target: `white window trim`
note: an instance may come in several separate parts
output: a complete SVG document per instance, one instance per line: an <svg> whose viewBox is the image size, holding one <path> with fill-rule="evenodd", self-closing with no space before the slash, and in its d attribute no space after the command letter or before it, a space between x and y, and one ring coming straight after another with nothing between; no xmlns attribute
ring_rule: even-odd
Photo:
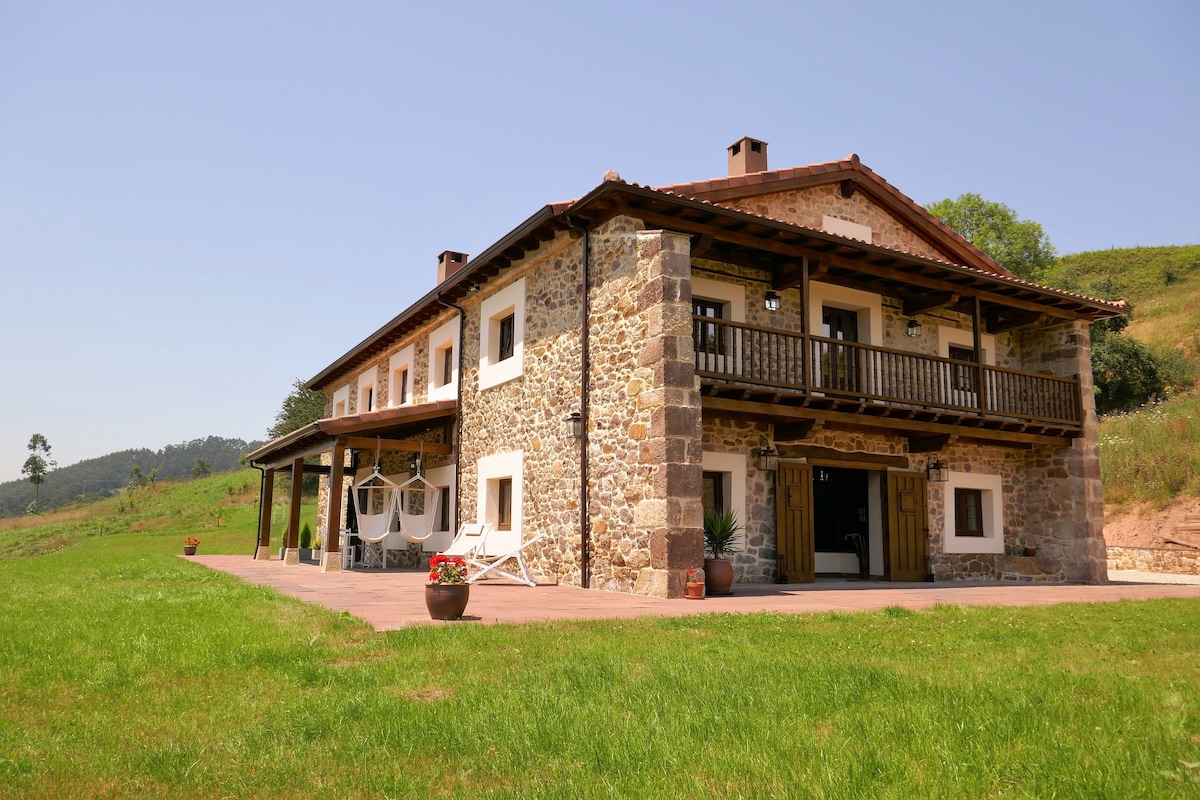
<svg viewBox="0 0 1200 800"><path fill-rule="evenodd" d="M449 510L450 530L434 532L422 545L423 551L429 553L444 551L452 542L454 535L455 504L457 496L456 475L455 466L451 465L430 469L424 473L424 477L431 483L439 487L449 487L450 508ZM441 512L439 508L439 517Z"/></svg>
<svg viewBox="0 0 1200 800"><path fill-rule="evenodd" d="M877 346L882 346L882 295L814 281L809 284L809 335L823 336L823 308L827 306L858 312L858 334L860 343Z"/></svg>
<svg viewBox="0 0 1200 800"><path fill-rule="evenodd" d="M412 405L414 401L414 390L415 386L413 366L414 354L414 345L409 345L398 353L392 356L389 361L389 407L396 407L403 405ZM398 384L399 372L407 370L408 374L407 379L408 383L407 400L402 404L396 402L402 393Z"/></svg>
<svg viewBox="0 0 1200 800"><path fill-rule="evenodd" d="M523 451L519 450L483 457L477 463L477 523L492 523L492 530L487 536L486 547L487 555L498 555L514 549L522 542ZM503 478L512 478L512 492L511 529L506 531L496 529L498 509L498 481Z"/></svg>
<svg viewBox="0 0 1200 800"><path fill-rule="evenodd" d="M373 365L358 376L356 403L356 413L362 413L378 409L377 375L378 371L377 366ZM364 403L364 396L367 389L371 390L372 398L368 408Z"/></svg>
<svg viewBox="0 0 1200 800"><path fill-rule="evenodd" d="M459 320L455 317L429 334L428 363L429 368L427 398L430 402L457 398L457 389L461 359L459 336ZM451 382L438 387L436 380L442 373L442 361L441 354L447 346L454 347L454 361Z"/></svg>
<svg viewBox="0 0 1200 800"><path fill-rule="evenodd" d="M743 324L746 320L746 307L745 294L746 290L744 285L693 277L691 281L692 296L693 300L698 299L717 301L725 304L728 311L727 321Z"/></svg>
<svg viewBox="0 0 1200 800"><path fill-rule="evenodd" d="M481 302L480 336L479 388L484 390L523 375L523 352L526 296L525 291L525 279L521 278ZM499 322L511 313L514 318L514 339L513 356L498 362L499 344Z"/></svg>
<svg viewBox="0 0 1200 800"><path fill-rule="evenodd" d="M939 325L937 330L939 353L940 357L949 358L949 348L953 346L974 349L973 331ZM990 365L995 365L995 336L990 334L981 334L981 342L983 354L983 364Z"/></svg>
<svg viewBox="0 0 1200 800"><path fill-rule="evenodd" d="M728 474L727 498L732 510L736 513L738 522L742 527L735 540L735 547L740 549L744 548L747 520L746 515L746 489L748 464L747 455L743 453L727 453L704 451L702 455L702 471L707 472L716 472Z"/></svg>
<svg viewBox="0 0 1200 800"><path fill-rule="evenodd" d="M348 384L336 390L333 395L331 411L331 417L346 416L349 412L349 396L350 388Z"/></svg>
<svg viewBox="0 0 1200 800"><path fill-rule="evenodd" d="M944 486L943 514L944 518L944 539L943 549L945 553L964 554L976 553L1005 554L1003 515L1003 483L1000 475L957 472L950 472ZM984 537L956 536L954 498L956 488L981 490Z"/></svg>

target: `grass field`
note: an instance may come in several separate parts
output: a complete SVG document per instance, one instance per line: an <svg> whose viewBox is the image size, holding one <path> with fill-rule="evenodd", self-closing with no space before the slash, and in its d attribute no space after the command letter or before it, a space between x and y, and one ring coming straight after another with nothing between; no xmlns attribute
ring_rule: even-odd
<svg viewBox="0 0 1200 800"><path fill-rule="evenodd" d="M510 626L460 624L376 633L362 622L251 586L178 557L182 536L175 530L94 536L49 555L0 561L0 696L0 797L40 798L713 797L913 798L930 797L1184 798L1200 796L1200 602L1170 601L1033 608L957 608L853 614L708 616ZM247 552L248 531L224 530L206 537L204 551Z"/></svg>

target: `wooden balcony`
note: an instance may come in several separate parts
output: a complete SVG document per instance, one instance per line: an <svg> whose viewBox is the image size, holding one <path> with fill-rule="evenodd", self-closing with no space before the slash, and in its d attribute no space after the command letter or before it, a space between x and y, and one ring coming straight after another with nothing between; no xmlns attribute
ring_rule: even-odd
<svg viewBox="0 0 1200 800"><path fill-rule="evenodd" d="M694 364L705 397L726 403L706 401L706 406L733 415L739 402L750 416L795 420L808 417L868 423L863 417L877 417L884 427L911 430L914 434L947 433L1022 441L1078 436L1083 431L1080 380L1013 370L808 335L783 332L696 315L693 322Z"/></svg>

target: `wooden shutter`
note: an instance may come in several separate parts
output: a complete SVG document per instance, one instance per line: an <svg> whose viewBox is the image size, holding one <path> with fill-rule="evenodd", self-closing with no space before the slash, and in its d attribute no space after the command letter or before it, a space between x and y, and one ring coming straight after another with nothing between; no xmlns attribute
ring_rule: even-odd
<svg viewBox="0 0 1200 800"><path fill-rule="evenodd" d="M890 579L894 581L922 581L926 579L928 547L926 497L926 477L924 473L888 472L888 562Z"/></svg>

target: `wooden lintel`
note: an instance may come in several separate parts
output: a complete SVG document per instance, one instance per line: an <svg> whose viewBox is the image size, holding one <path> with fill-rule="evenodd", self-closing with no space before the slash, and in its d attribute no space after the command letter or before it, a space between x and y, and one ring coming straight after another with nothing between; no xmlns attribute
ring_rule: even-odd
<svg viewBox="0 0 1200 800"><path fill-rule="evenodd" d="M408 440L378 439L366 437L345 437L345 448L359 450L375 450L378 446L380 450L391 451L420 452L449 455L453 453L453 447L448 444L432 442L421 442Z"/></svg>
<svg viewBox="0 0 1200 800"><path fill-rule="evenodd" d="M904 299L903 304L903 315L908 316L913 316L920 313L924 313L949 307L959 303L960 295L956 293L946 292L937 292L925 296L915 297L911 296Z"/></svg>
<svg viewBox="0 0 1200 800"><path fill-rule="evenodd" d="M939 452L945 449L949 443L957 438L950 434L935 434L933 435L916 435L907 437L908 441L908 448L910 453L920 453Z"/></svg>
<svg viewBox="0 0 1200 800"><path fill-rule="evenodd" d="M881 468L909 468L908 458L901 456L895 456L857 452L846 452L830 448L811 445L802 445L782 444L777 446L780 459L795 459L804 458L810 461L829 462L852 462L857 465L869 465Z"/></svg>
<svg viewBox="0 0 1200 800"><path fill-rule="evenodd" d="M774 439L778 442L790 442L807 438L817 426L818 421L813 419L796 422L777 423L774 427Z"/></svg>

